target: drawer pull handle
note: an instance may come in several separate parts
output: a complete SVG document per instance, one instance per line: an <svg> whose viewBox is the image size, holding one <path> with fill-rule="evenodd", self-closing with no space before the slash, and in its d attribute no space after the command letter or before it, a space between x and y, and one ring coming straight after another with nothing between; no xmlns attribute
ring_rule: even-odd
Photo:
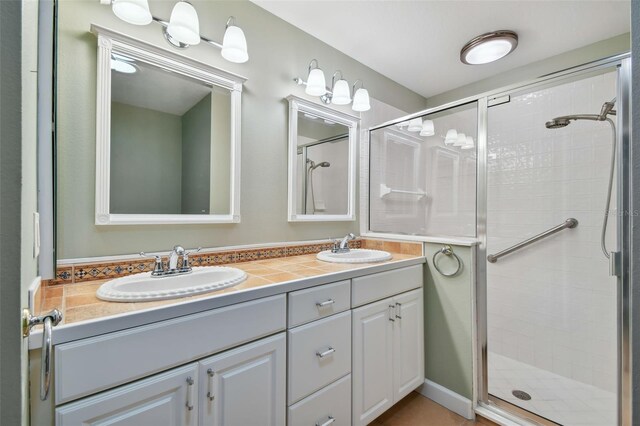
<svg viewBox="0 0 640 426"><path fill-rule="evenodd" d="M326 351L322 352L316 352L317 357L321 358L321 359L335 352L335 350L333 347L329 347Z"/></svg>
<svg viewBox="0 0 640 426"><path fill-rule="evenodd" d="M214 400L213 390L214 386L214 372L211 368L207 370L208 380L208 391L206 396L207 396L210 401Z"/></svg>
<svg viewBox="0 0 640 426"><path fill-rule="evenodd" d="M395 322L394 313L395 305L390 305L388 306L389 312L389 321L394 322Z"/></svg>
<svg viewBox="0 0 640 426"><path fill-rule="evenodd" d="M333 416L329 415L327 421L326 421L323 423L316 422L315 425L316 426L328 426L335 422L335 418Z"/></svg>
<svg viewBox="0 0 640 426"><path fill-rule="evenodd" d="M332 299L329 299L323 302L316 302L316 306L319 308L322 308L333 304L336 302Z"/></svg>
<svg viewBox="0 0 640 426"><path fill-rule="evenodd" d="M395 318L400 319L402 319L402 316L400 315L402 311L401 310L401 303L397 302L396 301L395 307L396 305L396 309Z"/></svg>
<svg viewBox="0 0 640 426"><path fill-rule="evenodd" d="M193 401L194 397L194 380L190 377L189 376L186 380L188 386L187 387L187 393L186 408L190 411L194 409Z"/></svg>

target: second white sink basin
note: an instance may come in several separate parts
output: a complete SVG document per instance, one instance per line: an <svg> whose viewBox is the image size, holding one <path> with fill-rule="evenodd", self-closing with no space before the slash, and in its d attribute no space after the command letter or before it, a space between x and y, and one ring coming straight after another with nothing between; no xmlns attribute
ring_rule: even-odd
<svg viewBox="0 0 640 426"><path fill-rule="evenodd" d="M150 272L123 277L106 282L98 289L96 296L100 299L108 301L129 302L137 302L178 298L224 289L238 284L246 280L247 276L245 272L239 269L230 267L194 267L191 273L179 275L171 275L163 277L152 277Z"/></svg>
<svg viewBox="0 0 640 426"><path fill-rule="evenodd" d="M336 263L363 263L380 262L392 259L392 256L389 252L377 250L363 249L352 249L347 252L341 253L334 253L329 250L320 252L316 256L318 260Z"/></svg>

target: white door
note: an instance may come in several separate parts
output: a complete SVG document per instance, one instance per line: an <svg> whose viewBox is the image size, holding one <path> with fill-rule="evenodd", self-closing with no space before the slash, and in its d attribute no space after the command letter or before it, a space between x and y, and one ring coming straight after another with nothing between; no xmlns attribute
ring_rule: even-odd
<svg viewBox="0 0 640 426"><path fill-rule="evenodd" d="M68 404L56 409L56 426L101 425L118 426L196 426L198 417L198 407L196 395L197 385L197 364L192 364L153 376L114 390L109 391Z"/></svg>
<svg viewBox="0 0 640 426"><path fill-rule="evenodd" d="M364 425L369 423L393 405L393 365L392 361L394 312L395 306L391 297L353 310L352 319L353 353L352 366L353 394L353 425Z"/></svg>
<svg viewBox="0 0 640 426"><path fill-rule="evenodd" d="M393 384L394 402L396 402L424 383L424 355L423 310L423 290L419 289L394 297L396 320L394 324L393 346L394 350Z"/></svg>
<svg viewBox="0 0 640 426"><path fill-rule="evenodd" d="M200 425L233 426L279 426L285 424L286 402L286 343L285 332L229 351L199 362L200 395Z"/></svg>

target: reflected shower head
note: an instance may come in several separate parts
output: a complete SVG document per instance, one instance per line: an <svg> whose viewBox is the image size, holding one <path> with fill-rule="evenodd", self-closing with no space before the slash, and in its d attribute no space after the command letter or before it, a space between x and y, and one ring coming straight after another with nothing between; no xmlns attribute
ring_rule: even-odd
<svg viewBox="0 0 640 426"><path fill-rule="evenodd" d="M325 161L317 164L312 164L311 169L312 170L319 167L330 167L330 163Z"/></svg>
<svg viewBox="0 0 640 426"><path fill-rule="evenodd" d="M559 117L561 118L556 118L546 122L545 125L547 129L556 129L565 127L569 125L570 124L570 120L565 118Z"/></svg>

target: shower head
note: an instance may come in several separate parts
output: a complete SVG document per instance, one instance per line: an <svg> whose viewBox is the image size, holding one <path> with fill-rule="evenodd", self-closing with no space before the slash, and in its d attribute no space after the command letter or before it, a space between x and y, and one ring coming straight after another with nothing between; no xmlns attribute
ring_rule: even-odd
<svg viewBox="0 0 640 426"><path fill-rule="evenodd" d="M311 170L314 170L315 168L322 167L330 167L330 163L325 161L317 164L312 164L311 166Z"/></svg>
<svg viewBox="0 0 640 426"><path fill-rule="evenodd" d="M571 120L560 117L559 117L546 122L545 125L547 129L556 129L565 127L569 125Z"/></svg>

